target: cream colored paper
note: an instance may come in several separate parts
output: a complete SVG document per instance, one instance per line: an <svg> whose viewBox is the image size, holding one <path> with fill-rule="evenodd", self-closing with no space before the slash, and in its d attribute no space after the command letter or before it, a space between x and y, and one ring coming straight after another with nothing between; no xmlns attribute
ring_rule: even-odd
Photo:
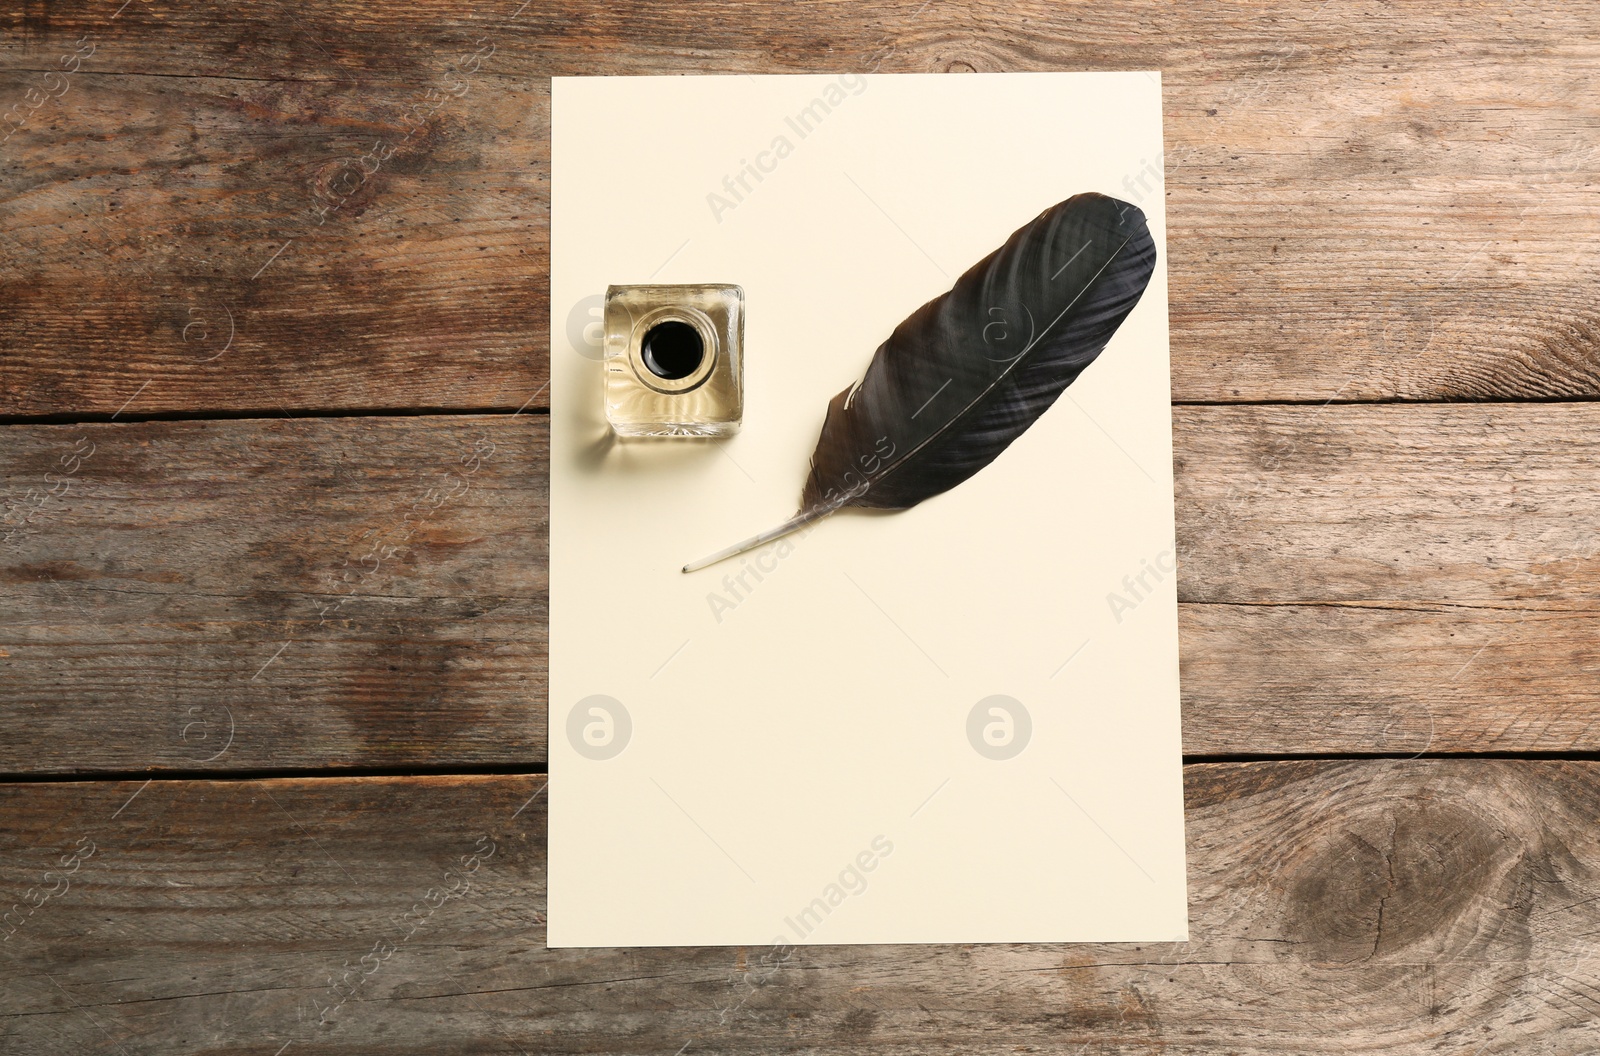
<svg viewBox="0 0 1600 1056"><path fill-rule="evenodd" d="M556 946L1182 940L1186 931L1160 86L1155 73L556 78L553 83L549 945ZM679 566L791 516L829 398L859 377L892 327L1047 206L1089 189L1134 202L1147 213L1161 259L1146 293L1098 361L999 460L953 490L896 515L840 513L784 544L687 576ZM745 428L728 441L607 441L595 358L599 297L609 283L737 282L747 291ZM1016 701L1032 723L1020 755L989 759L1023 735Z"/></svg>

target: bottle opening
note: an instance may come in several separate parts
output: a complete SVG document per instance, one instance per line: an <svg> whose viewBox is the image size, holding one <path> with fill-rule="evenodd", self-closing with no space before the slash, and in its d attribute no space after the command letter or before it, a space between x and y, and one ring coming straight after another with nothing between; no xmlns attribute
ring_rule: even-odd
<svg viewBox="0 0 1600 1056"><path fill-rule="evenodd" d="M702 336L695 327L682 321L668 320L654 326L644 335L640 349L640 356L647 369L656 376L666 380L678 380L693 374L701 365L705 352Z"/></svg>

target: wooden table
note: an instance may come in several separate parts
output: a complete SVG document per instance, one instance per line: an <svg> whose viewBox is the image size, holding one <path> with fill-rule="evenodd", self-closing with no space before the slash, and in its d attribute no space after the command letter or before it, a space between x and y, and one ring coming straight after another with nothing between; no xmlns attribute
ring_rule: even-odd
<svg viewBox="0 0 1600 1056"><path fill-rule="evenodd" d="M1593 2L1201 5L1008 2L592 4L542 0L200 4L175 0L22 1L0 16L0 244L0 539L0 895L0 1052L21 1054L1186 1052L1578 1053L1600 1047L1600 501L1600 136L1600 9ZM547 305L550 74L887 71L1163 69L1192 942L1179 945L811 947L774 966L753 949L545 950L547 445ZM812 774L779 772L763 795L806 796ZM995 161L1027 164L1026 144L1010 144Z"/></svg>

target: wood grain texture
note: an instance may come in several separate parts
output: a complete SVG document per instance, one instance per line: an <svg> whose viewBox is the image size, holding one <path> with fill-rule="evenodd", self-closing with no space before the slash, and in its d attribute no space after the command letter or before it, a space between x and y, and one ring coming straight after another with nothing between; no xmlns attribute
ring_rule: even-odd
<svg viewBox="0 0 1600 1056"><path fill-rule="evenodd" d="M10 426L3 456L10 539L0 545L0 723L0 773L345 766L536 765L545 759L548 424L542 415ZM1600 746L1599 533L1588 496L1600 465L1600 406L1532 404L1526 406L1184 407L1175 410L1185 751L1192 755L1357 752L1591 751ZM1126 569L1106 569L1105 593L1123 592Z"/></svg>
<svg viewBox="0 0 1600 1056"><path fill-rule="evenodd" d="M1176 409L1174 419L1186 752L1594 750L1600 687L1600 528L1593 516L1593 483L1600 468L1600 409L1590 404L1530 404L1515 406L1220 407Z"/></svg>
<svg viewBox="0 0 1600 1056"><path fill-rule="evenodd" d="M1593 396L1600 392L1594 283L1600 271L1600 134L1592 85L1600 71L1600 19L1590 4L1526 3L1510 13L1481 4L1291 5L892 3L863 18L851 4L715 3L684 5L421 1L376 9L348 0L309 7L272 3L218 11L180 2L86 2L16 7L0 55L0 112L21 104L20 127L0 148L0 415L110 415L138 394L128 413L426 408L518 408L544 385L549 332L569 324L548 307L548 76L586 74L1162 69L1164 81L1174 397L1180 401L1417 400ZM94 48L63 90L42 80L85 41ZM1158 191L1132 172L1125 187L1104 190L1143 200Z"/></svg>
<svg viewBox="0 0 1600 1056"><path fill-rule="evenodd" d="M1594 519L1594 481L1600 470L1600 408L1586 402L1462 407L1195 407L1174 411L1174 439L1182 597L1187 600L1240 604L1297 602L1427 604L1494 607L1511 603L1551 611L1589 612L1600 582L1600 526Z"/></svg>
<svg viewBox="0 0 1600 1056"><path fill-rule="evenodd" d="M1593 763L1477 760L1366 761L1200 765L1186 768L1191 939L1181 944L1027 945L545 950L545 779L536 776L7 785L1 788L0 889L28 906L0 950L0 1046L20 1056L72 1051L141 1054L405 1053L890 1053L1054 1051L1228 1053L1584 1053L1600 1043L1600 972L1591 937L1599 925L1600 767Z"/></svg>
<svg viewBox="0 0 1600 1056"><path fill-rule="evenodd" d="M115 3L29 9L6 57L0 100L21 99L84 38L91 49L59 98L50 100L0 148L6 252L0 271L0 370L7 378L0 414L110 415L131 401L126 413L459 407L516 409L538 393L547 379L547 163L547 140L548 93L497 67L496 46L461 8L436 23L425 6L376 14L353 4L312 28L292 4L248 7L226 17L193 5L136 3L112 21Z"/></svg>
<svg viewBox="0 0 1600 1056"><path fill-rule="evenodd" d="M0 757L6 770L460 764L543 758L547 611L548 426L542 416L525 416L158 423L7 428L4 456L12 519L0 532L0 715L7 731Z"/></svg>
<svg viewBox="0 0 1600 1056"><path fill-rule="evenodd" d="M1431 753L1596 751L1600 728L1600 614L1515 607L1363 604L1238 605L1179 604L1184 750L1189 756L1376 753L1407 755Z"/></svg>

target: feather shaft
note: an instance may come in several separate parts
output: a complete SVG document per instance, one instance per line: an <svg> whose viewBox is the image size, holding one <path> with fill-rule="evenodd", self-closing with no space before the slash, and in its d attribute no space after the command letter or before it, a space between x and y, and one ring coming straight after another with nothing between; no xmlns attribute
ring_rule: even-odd
<svg viewBox="0 0 1600 1056"><path fill-rule="evenodd" d="M683 573L693 572L748 551L789 534L840 509L845 504L841 501L805 511L777 526L698 560L686 564L682 569Z"/></svg>

